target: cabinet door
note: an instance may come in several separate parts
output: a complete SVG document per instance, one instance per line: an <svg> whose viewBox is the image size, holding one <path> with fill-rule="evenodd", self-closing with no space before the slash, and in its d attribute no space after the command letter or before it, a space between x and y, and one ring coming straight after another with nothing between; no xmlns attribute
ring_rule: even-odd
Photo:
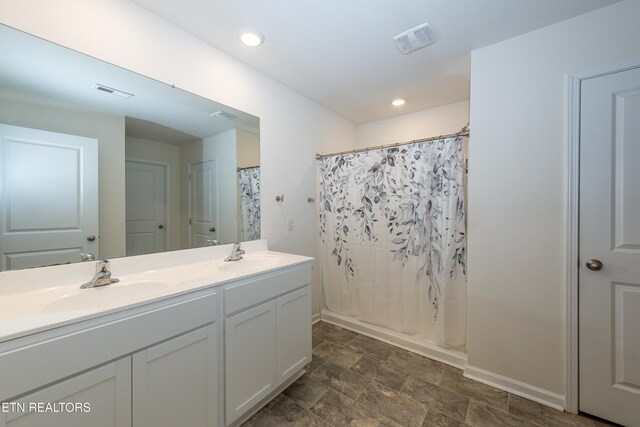
<svg viewBox="0 0 640 427"><path fill-rule="evenodd" d="M311 361L311 298L309 286L277 298L277 356L278 380L281 384Z"/></svg>
<svg viewBox="0 0 640 427"><path fill-rule="evenodd" d="M276 300L268 302L225 319L225 372L226 424L231 423L274 390L277 384L276 363Z"/></svg>
<svg viewBox="0 0 640 427"><path fill-rule="evenodd" d="M219 414L218 401L219 396L218 385L217 324L215 323L180 336L133 355L133 414L134 426L166 427L185 426L216 426Z"/></svg>
<svg viewBox="0 0 640 427"><path fill-rule="evenodd" d="M131 360L129 356L117 361L86 372L28 395L14 402L13 409L7 412L0 412L0 426L15 427L39 426L56 427L81 426L94 427L119 427L131 425ZM47 404L51 405L48 411Z"/></svg>

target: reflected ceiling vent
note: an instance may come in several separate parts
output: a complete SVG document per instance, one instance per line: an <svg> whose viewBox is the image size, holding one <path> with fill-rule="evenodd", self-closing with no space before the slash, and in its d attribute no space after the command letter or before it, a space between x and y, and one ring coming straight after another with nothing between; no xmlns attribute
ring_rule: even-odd
<svg viewBox="0 0 640 427"><path fill-rule="evenodd" d="M210 114L212 118L223 120L231 120L236 118L237 116L234 115L230 113L221 110Z"/></svg>
<svg viewBox="0 0 640 427"><path fill-rule="evenodd" d="M401 53L406 55L433 44L438 41L437 35L432 27L427 22L402 33L394 37L394 41L396 46Z"/></svg>
<svg viewBox="0 0 640 427"><path fill-rule="evenodd" d="M113 88L100 84L96 84L95 87L98 91L102 91L103 92L120 96L128 99L134 96L133 94L129 93Z"/></svg>

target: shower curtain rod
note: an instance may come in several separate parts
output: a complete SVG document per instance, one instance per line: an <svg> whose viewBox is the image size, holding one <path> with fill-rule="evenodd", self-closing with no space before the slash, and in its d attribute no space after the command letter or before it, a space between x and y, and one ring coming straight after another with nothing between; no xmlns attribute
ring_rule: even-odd
<svg viewBox="0 0 640 427"><path fill-rule="evenodd" d="M326 154L315 154L316 161L326 157L369 151L378 150L388 148L396 147L418 143L426 142L449 138L466 137L470 136L469 124L466 124L459 132L432 137L396 143L356 149Z"/></svg>
<svg viewBox="0 0 640 427"><path fill-rule="evenodd" d="M260 167L259 165L257 166L240 167L237 167L237 171L239 171L249 169L258 168Z"/></svg>

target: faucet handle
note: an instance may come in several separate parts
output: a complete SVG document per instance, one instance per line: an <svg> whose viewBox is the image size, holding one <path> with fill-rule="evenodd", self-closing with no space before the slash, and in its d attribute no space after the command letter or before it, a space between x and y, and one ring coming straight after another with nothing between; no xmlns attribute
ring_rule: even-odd
<svg viewBox="0 0 640 427"><path fill-rule="evenodd" d="M106 259L101 259L96 262L96 272L105 272L109 271L110 267L110 261Z"/></svg>
<svg viewBox="0 0 640 427"><path fill-rule="evenodd" d="M81 251L80 255L82 262L90 261L94 261L96 259L94 254L92 253L86 252L88 253L82 252Z"/></svg>

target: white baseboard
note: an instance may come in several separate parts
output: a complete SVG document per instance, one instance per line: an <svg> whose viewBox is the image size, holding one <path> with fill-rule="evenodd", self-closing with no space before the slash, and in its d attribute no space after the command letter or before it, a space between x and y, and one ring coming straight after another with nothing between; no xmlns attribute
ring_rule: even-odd
<svg viewBox="0 0 640 427"><path fill-rule="evenodd" d="M335 313L328 310L322 310L320 319L327 322L382 341L455 367L464 370L465 377L514 394L564 412L565 400L564 396L506 377L478 368L467 365L467 355L459 351L446 349L415 337L363 322L353 318ZM318 321L315 314L314 323Z"/></svg>
<svg viewBox="0 0 640 427"><path fill-rule="evenodd" d="M320 321L321 319L321 314L319 313L317 313L312 316L312 324L314 324Z"/></svg>
<svg viewBox="0 0 640 427"><path fill-rule="evenodd" d="M467 366L464 375L465 377L488 385L508 392L539 403L564 412L565 400L563 395L558 394L506 377L478 368Z"/></svg>
<svg viewBox="0 0 640 427"><path fill-rule="evenodd" d="M405 334L382 327L366 323L353 318L335 313L328 310L323 310L320 316L322 320L387 343L455 367L461 369L465 369L467 362L466 354L462 352L443 348L424 340Z"/></svg>

